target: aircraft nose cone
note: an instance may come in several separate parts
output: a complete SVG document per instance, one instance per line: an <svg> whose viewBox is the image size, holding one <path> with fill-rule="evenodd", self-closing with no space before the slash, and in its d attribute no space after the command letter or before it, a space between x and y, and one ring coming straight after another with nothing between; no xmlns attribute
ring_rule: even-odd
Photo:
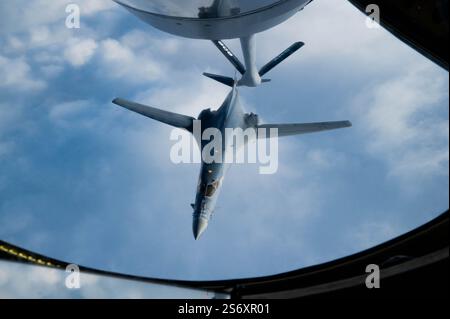
<svg viewBox="0 0 450 319"><path fill-rule="evenodd" d="M206 219L202 218L195 218L193 222L193 234L196 241L206 229L208 225L208 223Z"/></svg>

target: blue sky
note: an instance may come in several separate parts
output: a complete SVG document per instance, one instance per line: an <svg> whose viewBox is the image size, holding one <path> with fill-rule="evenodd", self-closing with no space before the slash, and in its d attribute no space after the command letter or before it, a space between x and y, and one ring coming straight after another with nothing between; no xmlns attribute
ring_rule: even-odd
<svg viewBox="0 0 450 319"><path fill-rule="evenodd" d="M81 28L69 30L64 26L68 1L21 0L0 4L5 17L0 23L0 239L63 260L107 270L156 277L191 279L212 279L267 275L327 261L365 249L408 231L437 216L449 207L448 74L382 29L366 29L364 16L348 3L336 0L316 1L285 23L258 36L258 61L261 66L295 41L305 41L306 47L270 73L271 83L255 89L241 88L243 104L248 111L257 112L265 122L306 122L350 119L354 126L350 129L280 140L279 172L275 175L258 175L258 165L233 166L225 180L217 211L200 241L194 241L191 226L192 211L189 205L194 199L199 165L173 165L169 159L171 128L111 105L111 100L119 96L196 117L203 108L219 106L227 94L227 88L201 76L204 71L228 75L235 74L232 68L209 41L183 39L162 33L144 24L111 1L69 1L81 5ZM235 52L239 53L238 41L228 41Z"/></svg>

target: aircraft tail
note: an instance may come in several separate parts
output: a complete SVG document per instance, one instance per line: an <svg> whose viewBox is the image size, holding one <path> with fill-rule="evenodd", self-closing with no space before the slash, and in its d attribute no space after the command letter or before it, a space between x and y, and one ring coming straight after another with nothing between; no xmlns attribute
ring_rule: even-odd
<svg viewBox="0 0 450 319"><path fill-rule="evenodd" d="M278 129L278 136L280 137L312 133L331 130L350 127L353 125L350 121L336 121L334 122L327 122L309 123L287 124L270 124L258 125L257 128L261 128L268 129L274 128ZM269 132L266 132L266 136L258 136L258 138L263 138L268 136Z"/></svg>
<svg viewBox="0 0 450 319"><path fill-rule="evenodd" d="M193 121L196 120L192 117L176 113L166 111L148 106L126 100L120 98L116 98L111 102L132 111L153 119L172 126L188 130L191 133L193 129Z"/></svg>

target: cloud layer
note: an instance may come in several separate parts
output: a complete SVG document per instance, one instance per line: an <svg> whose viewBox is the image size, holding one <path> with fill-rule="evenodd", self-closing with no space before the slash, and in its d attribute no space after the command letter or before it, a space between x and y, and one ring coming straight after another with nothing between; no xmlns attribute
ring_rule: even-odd
<svg viewBox="0 0 450 319"><path fill-rule="evenodd" d="M258 62L262 65L295 41L302 40L307 44L302 50L270 73L271 84L255 89L241 89L243 105L249 111L256 112L267 122L307 122L350 119L355 127L337 132L289 138L280 141L280 171L274 176L261 176L256 165L236 165L226 178L217 211L205 236L198 243L192 239L190 202L194 199L199 165L175 165L170 162L170 128L112 105L110 100L119 96L196 117L203 108L220 106L228 89L200 75L205 71L233 76L234 70L209 42L187 40L166 35L143 24L111 1L76 1L82 7L81 28L72 30L64 28L66 2L36 0L0 4L0 11L8 13L0 26L0 223L0 238L53 257L93 267L148 276L190 279L210 279L265 275L286 271L343 256L396 236L429 220L448 208L448 74L383 30L366 29L363 15L350 5L336 0L312 2L307 8L285 23L258 36ZM231 47L239 54L238 41L229 41Z"/></svg>

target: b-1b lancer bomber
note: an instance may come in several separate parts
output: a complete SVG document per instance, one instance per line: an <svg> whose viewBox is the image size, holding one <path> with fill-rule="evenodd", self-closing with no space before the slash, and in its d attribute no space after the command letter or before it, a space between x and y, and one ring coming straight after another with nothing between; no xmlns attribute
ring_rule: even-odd
<svg viewBox="0 0 450 319"><path fill-rule="evenodd" d="M232 88L230 92L221 106L216 110L204 109L197 118L191 116L174 113L119 98L114 99L113 103L145 116L169 125L194 133L196 125L200 123L200 138L195 134L196 140L203 154L209 142L201 138L206 129L214 129L221 133L222 141L218 160L206 160L202 155L200 173L195 200L191 205L193 210L193 235L196 240L204 233L213 214L224 177L230 165L226 159L229 152L237 152L240 145L226 138L228 129L254 130L256 139L267 138L271 135L259 133L275 130L278 137L282 137L345 128L353 125L348 121L281 124L261 124L257 115L252 113L246 113L239 102L239 86L256 86L267 81L260 79L267 73L301 47L303 43L297 42L256 72L254 34L270 28L280 23L308 4L311 0L286 0L282 1L264 0L259 1L227 0L205 1L163 0L157 1L115 0L143 20L166 32L192 38L200 38L212 40L217 47L242 75L241 79L209 74L204 74ZM221 40L240 37L245 63L241 62ZM170 12L166 12L167 8L172 8Z"/></svg>

